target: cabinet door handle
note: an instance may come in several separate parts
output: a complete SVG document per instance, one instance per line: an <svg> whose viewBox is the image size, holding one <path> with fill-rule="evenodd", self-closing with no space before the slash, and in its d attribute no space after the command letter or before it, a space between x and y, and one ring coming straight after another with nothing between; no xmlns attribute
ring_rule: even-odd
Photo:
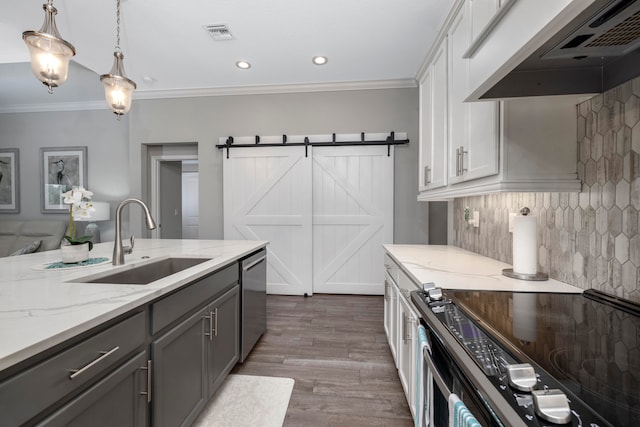
<svg viewBox="0 0 640 427"><path fill-rule="evenodd" d="M75 378L88 370L92 367L108 357L109 356L119 350L119 346L117 346L108 351L101 351L100 356L91 362L84 366L78 369L70 370L70 374L69 379L73 380Z"/></svg>
<svg viewBox="0 0 640 427"><path fill-rule="evenodd" d="M218 307L214 308L211 314L211 317L214 318L213 328L212 333L213 336L217 337L218 333Z"/></svg>
<svg viewBox="0 0 640 427"><path fill-rule="evenodd" d="M414 319L410 316L405 316L405 331L406 335L405 337L405 341L412 341L412 330L410 326Z"/></svg>
<svg viewBox="0 0 640 427"><path fill-rule="evenodd" d="M431 169L429 166L425 166L424 173L424 184L425 186L431 183L431 179L430 175Z"/></svg>
<svg viewBox="0 0 640 427"><path fill-rule="evenodd" d="M459 176L460 174L460 150L458 147L456 150L456 176Z"/></svg>
<svg viewBox="0 0 640 427"><path fill-rule="evenodd" d="M402 334L403 340L406 344L407 339L406 332L406 316L404 312L402 312Z"/></svg>
<svg viewBox="0 0 640 427"><path fill-rule="evenodd" d="M210 311L208 316L205 316L205 319L207 319L209 324L209 333L205 332L204 335L209 337L210 341L214 340L213 339L214 333L213 334L214 329L213 322L213 313L214 312Z"/></svg>
<svg viewBox="0 0 640 427"><path fill-rule="evenodd" d="M138 394L142 395L146 395L147 397L147 403L151 403L152 387L152 361L148 359L146 367L140 367L141 370L146 370L147 372L147 391L145 392L141 392Z"/></svg>
<svg viewBox="0 0 640 427"><path fill-rule="evenodd" d="M465 154L468 154L468 151L464 149L464 146L461 146L460 149L460 175L463 175L468 169L464 167L464 158Z"/></svg>

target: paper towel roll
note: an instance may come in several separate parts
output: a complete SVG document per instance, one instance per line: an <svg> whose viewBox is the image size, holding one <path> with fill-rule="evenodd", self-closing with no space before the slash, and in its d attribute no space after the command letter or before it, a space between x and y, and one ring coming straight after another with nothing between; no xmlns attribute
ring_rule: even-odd
<svg viewBox="0 0 640 427"><path fill-rule="evenodd" d="M537 272L537 241L536 218L532 216L523 216L519 215L513 218L513 269L514 273L535 275Z"/></svg>

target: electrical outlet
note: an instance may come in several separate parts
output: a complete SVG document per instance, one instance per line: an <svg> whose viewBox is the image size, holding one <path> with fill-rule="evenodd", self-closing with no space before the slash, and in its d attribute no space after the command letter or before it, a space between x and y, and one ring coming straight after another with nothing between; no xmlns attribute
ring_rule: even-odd
<svg viewBox="0 0 640 427"><path fill-rule="evenodd" d="M514 217L517 216L517 213L513 213L511 212L509 213L508 226L508 232L513 232L513 227Z"/></svg>

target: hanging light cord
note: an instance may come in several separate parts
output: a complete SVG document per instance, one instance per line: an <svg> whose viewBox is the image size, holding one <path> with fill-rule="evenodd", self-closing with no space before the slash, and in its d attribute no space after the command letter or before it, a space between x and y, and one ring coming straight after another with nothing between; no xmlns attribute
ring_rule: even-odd
<svg viewBox="0 0 640 427"><path fill-rule="evenodd" d="M115 48L117 52L121 52L120 45L120 0L117 0L117 37L116 46Z"/></svg>

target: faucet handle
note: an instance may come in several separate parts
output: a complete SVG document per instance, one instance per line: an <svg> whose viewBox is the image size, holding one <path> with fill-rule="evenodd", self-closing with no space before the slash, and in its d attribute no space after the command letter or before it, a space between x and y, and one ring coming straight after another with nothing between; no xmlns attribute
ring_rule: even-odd
<svg viewBox="0 0 640 427"><path fill-rule="evenodd" d="M135 238L132 234L130 237L130 246L127 246L123 247L123 250L124 254L131 254L133 251L134 246L135 242Z"/></svg>

